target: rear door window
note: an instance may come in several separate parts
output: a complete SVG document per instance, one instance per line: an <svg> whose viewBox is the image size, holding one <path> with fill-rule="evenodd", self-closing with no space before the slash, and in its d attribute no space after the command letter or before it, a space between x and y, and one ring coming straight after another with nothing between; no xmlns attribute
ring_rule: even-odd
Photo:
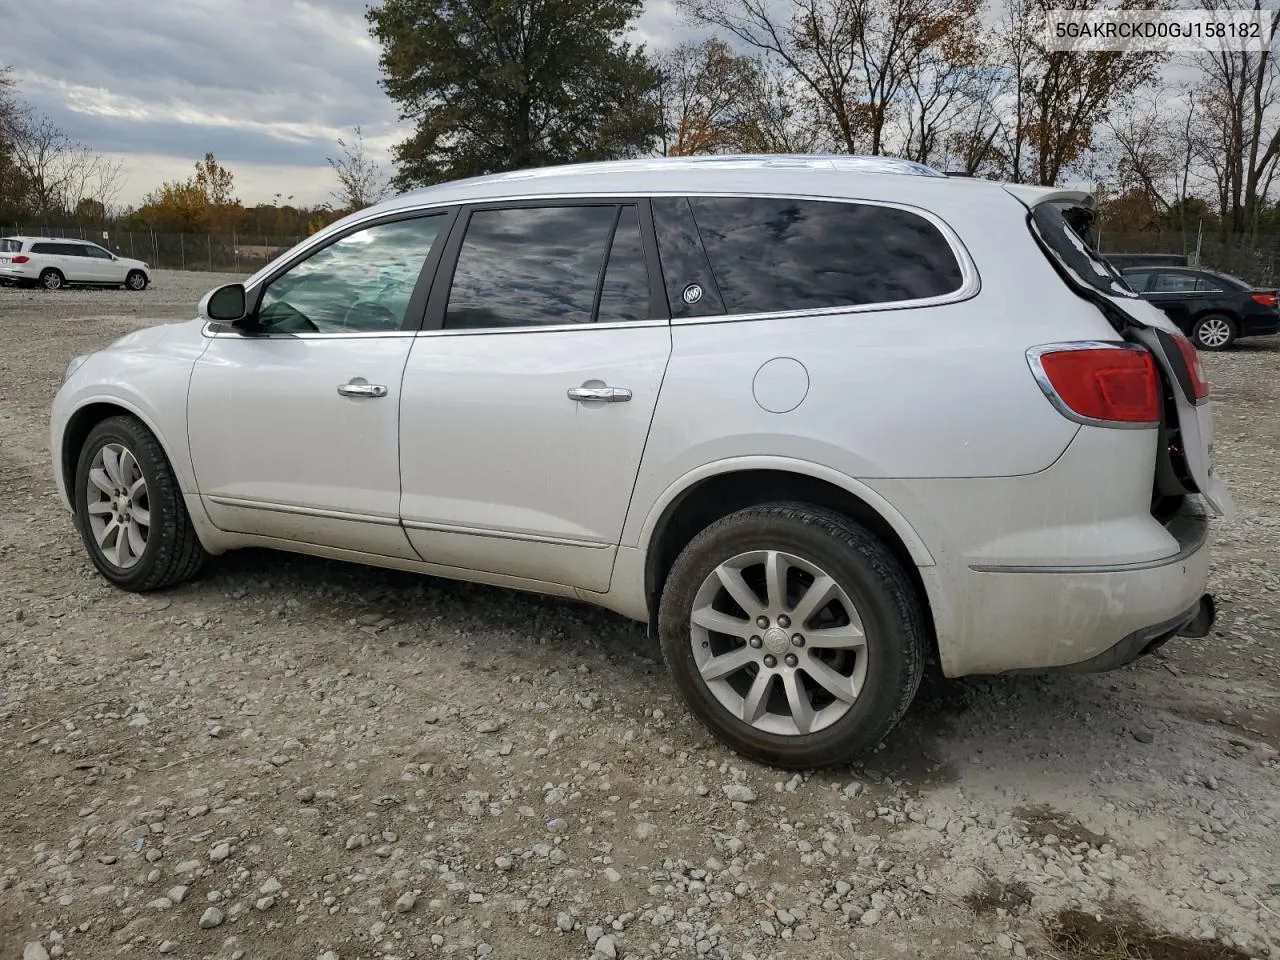
<svg viewBox="0 0 1280 960"><path fill-rule="evenodd" d="M443 329L506 328L591 323L618 209L616 204L599 205L528 206L477 210L471 214L458 256L443 323Z"/></svg>
<svg viewBox="0 0 1280 960"><path fill-rule="evenodd" d="M693 215L727 314L743 314L822 309L926 300L957 292L963 285L962 269L951 246L936 225L920 215L897 208L865 203L752 197L690 197Z"/></svg>
<svg viewBox="0 0 1280 960"><path fill-rule="evenodd" d="M1136 292L1149 292L1152 279L1154 275L1152 271L1143 271L1141 272L1125 272L1123 276L1128 286Z"/></svg>
<svg viewBox="0 0 1280 960"><path fill-rule="evenodd" d="M650 319L650 298L649 277L636 206L629 205L620 208L601 288L597 318L599 323L640 321Z"/></svg>
<svg viewBox="0 0 1280 960"><path fill-rule="evenodd" d="M1159 273L1148 287L1148 292L1170 294L1221 292L1222 288L1216 284L1209 282L1202 275L1185 273Z"/></svg>

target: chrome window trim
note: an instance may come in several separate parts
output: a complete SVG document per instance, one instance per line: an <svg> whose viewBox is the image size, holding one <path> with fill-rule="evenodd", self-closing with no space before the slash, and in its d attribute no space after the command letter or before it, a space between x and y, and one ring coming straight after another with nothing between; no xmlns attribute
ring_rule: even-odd
<svg viewBox="0 0 1280 960"><path fill-rule="evenodd" d="M1150 354L1145 348L1134 344L1112 341L1080 340L1039 345L1026 350L1027 361L1037 385L1057 411L1070 420L1080 424L1111 429L1157 429L1160 421L1141 422L1109 421L1083 416L1070 409L1058 395L1043 367L1042 358L1046 354L1066 351L1096 349L1115 349Z"/></svg>
<svg viewBox="0 0 1280 960"><path fill-rule="evenodd" d="M465 330L404 331L336 333L263 334L248 337L236 332L210 331L211 323L206 323L201 333L212 338L276 339L283 338L310 339L349 338L375 336L453 336L547 332L589 328L610 329L664 324L683 325L829 316L932 307L961 302L977 295L981 288L980 276L965 245L953 228L933 212L911 204L860 197L768 191L673 190L560 192L544 194L525 193L473 198L454 198L378 211L343 225L342 230L353 232L392 213L409 215L456 207L534 201L614 200L661 197L702 197L804 200L888 207L919 216L939 230L961 269L961 284L955 291L933 297L785 311L756 312L615 323L575 324ZM327 242L328 235L322 231L281 256L298 257L314 246ZM245 282L248 300L253 299L255 286L271 272L274 264L267 264Z"/></svg>
<svg viewBox="0 0 1280 960"><path fill-rule="evenodd" d="M354 332L310 332L259 334L244 334L234 330L216 329L227 325L208 320L202 329L203 336L214 339L269 340L302 340L410 338L425 337L528 334L533 333L618 329L649 327L665 327L671 322L665 319L601 323L583 323L494 328L442 330L409 330Z"/></svg>

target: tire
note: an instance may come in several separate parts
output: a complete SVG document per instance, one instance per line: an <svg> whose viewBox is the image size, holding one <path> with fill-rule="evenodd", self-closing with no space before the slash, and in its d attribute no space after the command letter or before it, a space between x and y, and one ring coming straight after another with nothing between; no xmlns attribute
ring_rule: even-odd
<svg viewBox="0 0 1280 960"><path fill-rule="evenodd" d="M165 453L153 434L136 418L124 415L105 419L91 430L78 456L74 484L75 522L93 564L108 581L128 591L144 592L172 586L196 577L208 556L199 541L186 510L179 484ZM131 520L145 546L139 551L135 540L129 540L124 556L119 552L121 516ZM114 488L116 493L131 487L136 493L120 512L120 498L110 495L91 479L91 473ZM116 460L115 475L111 474L104 450ZM107 531L100 545L100 532L115 523L116 536ZM91 510L89 503L91 491L96 502L107 506ZM144 525L139 518L143 511L149 518Z"/></svg>
<svg viewBox="0 0 1280 960"><path fill-rule="evenodd" d="M62 289L66 284L65 278L59 270L52 268L47 268L40 273L39 280L40 285L49 290L55 290Z"/></svg>
<svg viewBox="0 0 1280 960"><path fill-rule="evenodd" d="M1211 313L1198 318L1191 330L1191 338L1198 349L1210 351L1227 350L1235 341L1238 334L1238 327L1234 320L1225 314Z"/></svg>
<svg viewBox="0 0 1280 960"><path fill-rule="evenodd" d="M145 290L148 285L149 281L145 273L138 270L128 272L125 285L126 289L136 292Z"/></svg>
<svg viewBox="0 0 1280 960"><path fill-rule="evenodd" d="M716 738L744 756L779 768L804 769L839 765L874 748L903 716L920 686L928 647L924 612L905 570L877 537L842 514L801 503L774 503L742 509L703 529L680 553L663 588L659 611L659 633L664 659L688 707ZM720 574L723 569L741 569L741 582L770 617L767 630L751 631L748 606L729 599ZM817 605L801 623L791 623L788 616L805 605L804 593L824 573L834 585L833 600ZM773 604L765 561L784 554L797 563L784 566L787 600ZM822 668L829 682L839 678L844 699L813 679ZM695 607L702 620L731 628L738 636L694 624ZM731 653L743 666L716 676L735 661L708 662ZM821 642L817 639L822 620L829 624ZM793 703L808 703L809 711L791 709ZM809 719L806 733L797 715ZM860 622L862 641L854 640ZM769 691L761 704L760 689Z"/></svg>

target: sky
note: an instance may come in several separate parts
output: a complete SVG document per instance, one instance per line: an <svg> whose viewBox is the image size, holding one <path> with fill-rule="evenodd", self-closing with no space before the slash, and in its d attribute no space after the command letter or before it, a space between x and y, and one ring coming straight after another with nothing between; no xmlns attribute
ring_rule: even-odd
<svg viewBox="0 0 1280 960"><path fill-rule="evenodd" d="M389 147L406 136L410 126L398 118L396 106L379 87L378 44L368 33L364 0L0 0L0 65L13 66L23 98L51 118L70 136L122 163L125 182L116 203L132 206L164 180L186 179L207 150L234 174L237 195L248 205L291 197L298 205L324 202L336 184L326 158L338 155L336 141L360 125L367 143L389 172ZM655 49L673 45L685 30L670 0L648 0L633 37Z"/></svg>

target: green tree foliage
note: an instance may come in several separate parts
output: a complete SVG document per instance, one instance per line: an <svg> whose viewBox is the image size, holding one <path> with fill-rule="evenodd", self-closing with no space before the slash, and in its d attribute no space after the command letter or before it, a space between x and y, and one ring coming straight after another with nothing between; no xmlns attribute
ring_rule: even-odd
<svg viewBox="0 0 1280 960"><path fill-rule="evenodd" d="M661 79L642 47L632 47L622 36L641 9L643 0L387 0L367 12L372 34L382 44L383 87L401 107L401 117L416 124L415 133L394 150L398 166L395 187L404 188L486 173L566 162L612 159L649 153L663 130L657 92Z"/></svg>

